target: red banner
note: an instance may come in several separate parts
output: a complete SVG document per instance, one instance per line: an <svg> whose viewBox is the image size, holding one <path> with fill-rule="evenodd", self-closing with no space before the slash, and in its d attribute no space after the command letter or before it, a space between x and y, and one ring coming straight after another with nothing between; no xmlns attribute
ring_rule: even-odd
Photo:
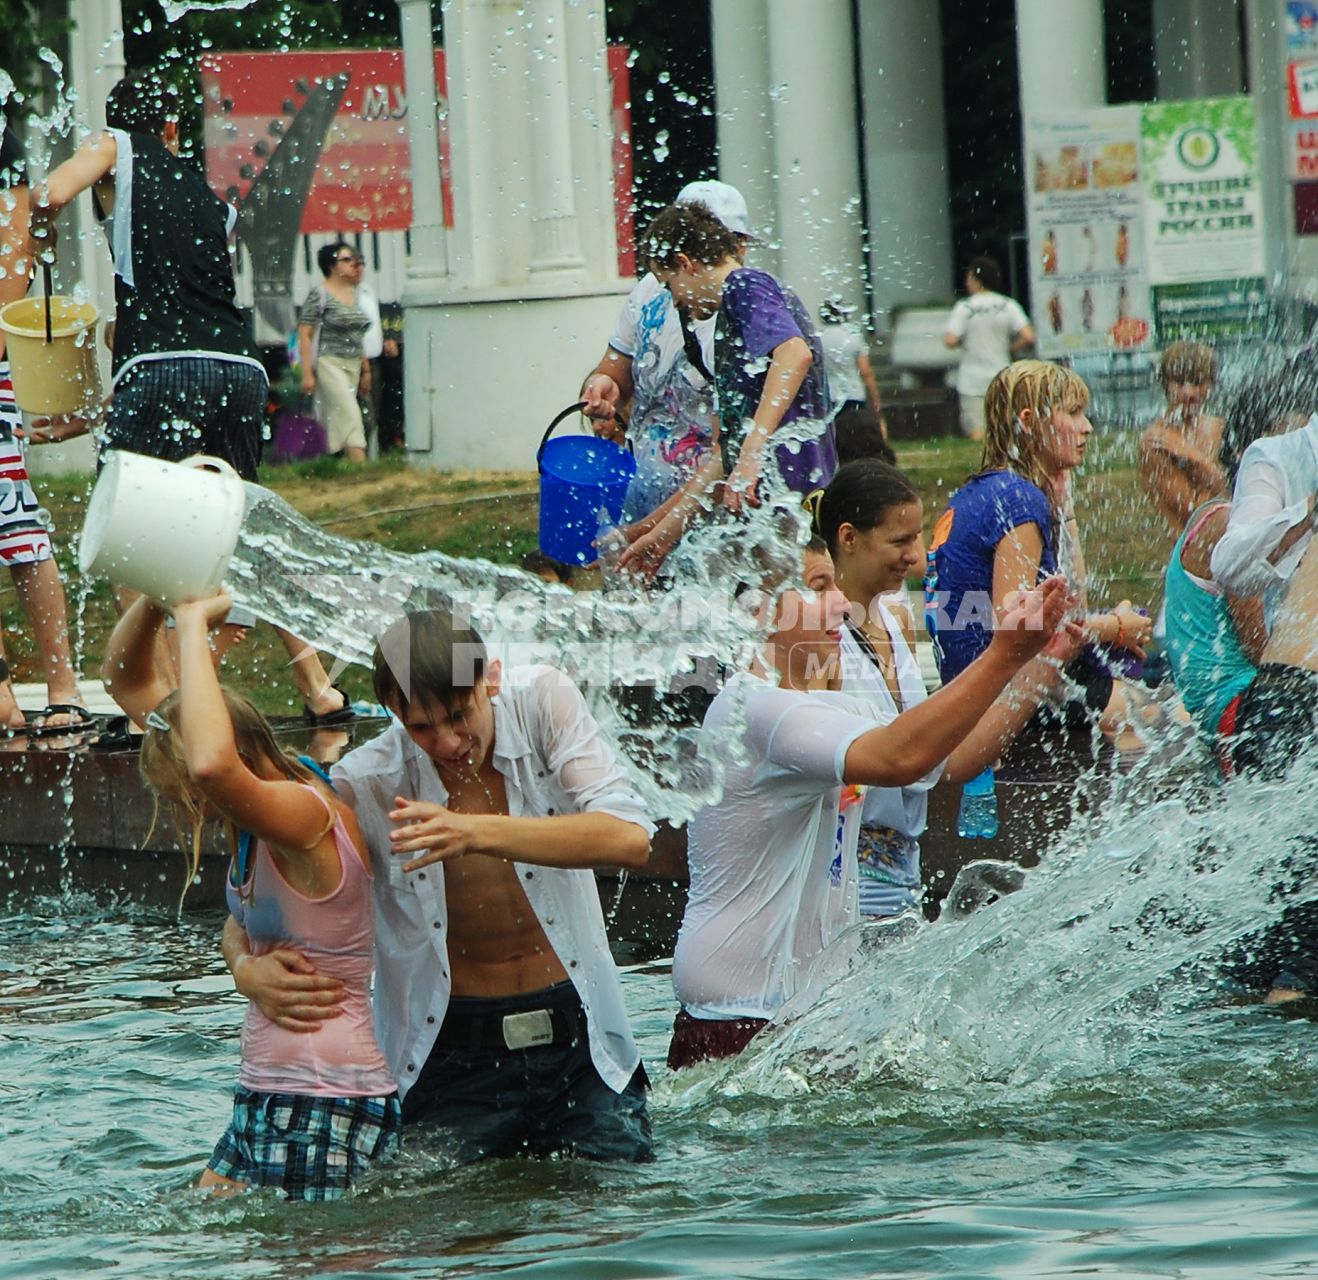
<svg viewBox="0 0 1318 1280"><path fill-rule="evenodd" d="M215 193L239 205L318 84L345 72L350 77L327 134L300 226L303 234L406 230L413 223L407 126L407 101L402 52L397 50L345 51L299 53L233 53L205 55L201 62L207 180ZM615 202L620 272L634 273L632 218L628 50L611 45L606 53L613 101ZM442 116L446 87L444 51L435 52L436 84L441 106L440 153L445 225L454 226L449 143Z"/></svg>

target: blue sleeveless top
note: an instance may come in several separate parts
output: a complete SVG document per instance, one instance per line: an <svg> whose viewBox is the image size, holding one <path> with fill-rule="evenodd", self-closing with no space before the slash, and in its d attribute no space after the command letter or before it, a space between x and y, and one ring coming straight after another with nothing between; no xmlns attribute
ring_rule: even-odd
<svg viewBox="0 0 1318 1280"><path fill-rule="evenodd" d="M1166 644L1178 693L1200 730L1210 741L1216 738L1223 713L1230 702L1252 683L1257 669L1242 648L1223 591L1207 589L1187 572L1180 561L1186 541L1221 502L1216 501L1204 505L1195 512L1174 548L1165 574Z"/></svg>

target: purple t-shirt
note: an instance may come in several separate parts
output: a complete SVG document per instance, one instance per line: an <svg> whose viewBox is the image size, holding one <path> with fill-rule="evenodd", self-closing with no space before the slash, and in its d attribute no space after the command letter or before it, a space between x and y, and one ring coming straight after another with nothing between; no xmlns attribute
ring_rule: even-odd
<svg viewBox="0 0 1318 1280"><path fill-rule="evenodd" d="M792 338L802 338L812 347L813 361L795 398L782 416L780 427L800 420L819 424L816 438L779 445L775 452L781 474L789 489L805 494L829 482L838 465L831 422L827 422L829 406L823 348L800 298L763 271L739 267L726 277L715 339L715 372L725 469L735 465L744 437L746 420L752 417L762 397L773 350Z"/></svg>
<svg viewBox="0 0 1318 1280"><path fill-rule="evenodd" d="M977 474L951 496L948 508L935 526L929 546L926 582L926 621L935 642L935 654L941 678L945 683L963 670L989 646L993 622L992 598L994 559L999 541L1015 528L1029 523L1038 526L1043 544L1040 579L1056 571L1052 512L1046 495L1034 483L1011 471L996 470Z"/></svg>

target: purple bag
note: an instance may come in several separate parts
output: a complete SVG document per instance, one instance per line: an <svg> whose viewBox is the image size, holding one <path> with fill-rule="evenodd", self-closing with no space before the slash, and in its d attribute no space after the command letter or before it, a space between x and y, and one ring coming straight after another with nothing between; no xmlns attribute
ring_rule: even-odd
<svg viewBox="0 0 1318 1280"><path fill-rule="evenodd" d="M328 450L327 434L323 425L308 412L291 408L283 411L276 417L272 451L273 462L280 463L311 459L325 454Z"/></svg>

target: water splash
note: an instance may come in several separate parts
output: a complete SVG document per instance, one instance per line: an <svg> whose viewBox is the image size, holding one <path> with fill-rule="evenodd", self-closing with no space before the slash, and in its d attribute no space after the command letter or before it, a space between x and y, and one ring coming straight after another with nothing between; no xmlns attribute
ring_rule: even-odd
<svg viewBox="0 0 1318 1280"><path fill-rule="evenodd" d="M223 11L236 12L251 8L257 0L160 0L166 20L170 23L176 22L191 12L216 12Z"/></svg>
<svg viewBox="0 0 1318 1280"><path fill-rule="evenodd" d="M308 521L274 493L249 483L243 532L228 573L237 600L268 621L287 629L346 663L369 663L376 637L407 607L443 599L465 610L493 653L510 666L544 662L561 668L579 685L602 727L623 747L631 779L658 816L680 824L716 795L722 777L715 744L706 744L698 726L707 696L716 692L722 667L745 663L760 634L750 598L740 599L737 588L799 579L802 515L766 504L745 521L715 519L689 536L673 557L679 589L651 594L632 581L615 575L602 591L576 592L507 566L435 552L404 554L329 533Z"/></svg>
<svg viewBox="0 0 1318 1280"><path fill-rule="evenodd" d="M1056 1089L1138 1069L1168 1020L1215 998L1217 965L1241 940L1278 917L1285 905L1274 889L1288 857L1309 858L1304 832L1318 830L1318 790L1309 784L1308 770L1285 785L1238 780L1214 790L1211 802L1200 807L1170 795L1154 810L1119 789L1097 814L1076 820L1038 867L1025 873L1022 889L965 918L928 924L911 916L878 929L864 925L825 956L812 990L737 1060L677 1081L687 1099L708 1102L710 1095L786 1097L823 1094L884 1082L921 1090L960 1089L988 1081L1016 1090L1039 1087ZM1148 838L1131 840L1143 823ZM1175 772L1163 782L1179 786Z"/></svg>

